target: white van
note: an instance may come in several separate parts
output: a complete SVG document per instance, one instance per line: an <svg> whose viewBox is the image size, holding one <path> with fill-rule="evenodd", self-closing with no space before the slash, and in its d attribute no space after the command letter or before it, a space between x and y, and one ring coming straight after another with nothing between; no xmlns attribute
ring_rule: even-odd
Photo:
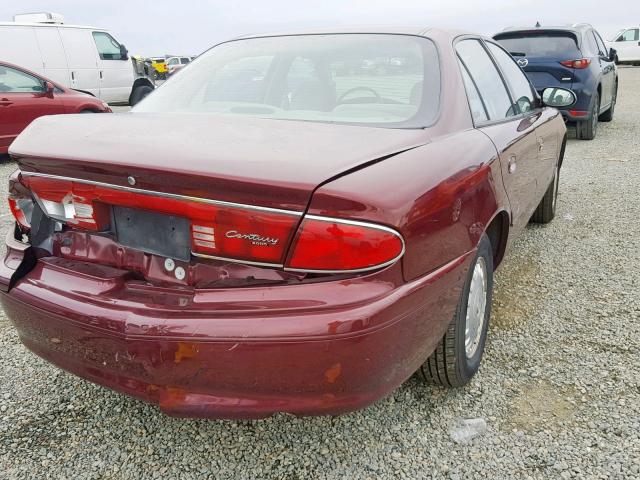
<svg viewBox="0 0 640 480"><path fill-rule="evenodd" d="M92 27L63 24L59 15L43 14L51 17L46 20L35 22L0 22L0 60L24 67L39 73L70 88L88 92L108 103L136 103L153 90L154 84L149 78L138 72L125 47L121 44L106 30Z"/></svg>

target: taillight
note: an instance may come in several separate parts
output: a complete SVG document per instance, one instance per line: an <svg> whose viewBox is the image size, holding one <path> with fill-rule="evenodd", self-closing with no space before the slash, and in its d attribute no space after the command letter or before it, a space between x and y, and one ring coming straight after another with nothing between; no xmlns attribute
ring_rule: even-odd
<svg viewBox="0 0 640 480"><path fill-rule="evenodd" d="M371 223L311 215L302 216L300 212L244 205L166 193L154 192L87 181L26 173L22 178L22 189L33 196L46 214L72 227L93 231L106 231L117 234L118 225L111 225L111 206L127 207L186 218L190 221L191 250L193 255L307 272L333 273L360 272L381 268L397 261L404 254L404 242L400 234L391 228ZM16 218L20 219L20 213L24 210L15 198L10 204Z"/></svg>
<svg viewBox="0 0 640 480"><path fill-rule="evenodd" d="M374 224L310 215L306 215L302 221L292 246L292 252L286 265L287 270L311 272L356 272L376 269L394 263L404 254L404 242L400 234L390 228Z"/></svg>
<svg viewBox="0 0 640 480"><path fill-rule="evenodd" d="M28 231L31 226L31 222L34 206L34 202L30 192L20 181L20 175L18 170L10 176L9 183L9 191L8 202L10 210L18 224L23 231Z"/></svg>
<svg viewBox="0 0 640 480"><path fill-rule="evenodd" d="M559 63L566 67L576 69L583 69L587 68L590 64L591 60L587 58L582 58L582 59L562 61Z"/></svg>
<svg viewBox="0 0 640 480"><path fill-rule="evenodd" d="M282 267L287 247L302 213L275 209L247 206L198 198L139 190L66 179L25 175L24 180L47 215L73 227L87 230L102 231L111 229L110 206L128 207L187 218L191 223L191 249L195 255Z"/></svg>

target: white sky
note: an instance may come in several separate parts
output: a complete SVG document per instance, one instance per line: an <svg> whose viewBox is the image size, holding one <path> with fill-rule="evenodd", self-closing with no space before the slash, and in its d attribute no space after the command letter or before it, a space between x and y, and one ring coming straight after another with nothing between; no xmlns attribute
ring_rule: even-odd
<svg viewBox="0 0 640 480"><path fill-rule="evenodd" d="M534 25L538 20L544 25L586 22L593 24L607 40L622 27L640 24L640 0L579 0L575 1L551 0L488 1L466 0L431 1L427 0L239 0L170 0L23 0L17 1L1 0L0 20L11 21L14 13L48 11L63 14L67 23L90 25L107 29L134 54L147 56L169 54L198 54L219 41L248 33L282 31L319 26L381 24L451 27L473 31L489 35L511 25Z"/></svg>

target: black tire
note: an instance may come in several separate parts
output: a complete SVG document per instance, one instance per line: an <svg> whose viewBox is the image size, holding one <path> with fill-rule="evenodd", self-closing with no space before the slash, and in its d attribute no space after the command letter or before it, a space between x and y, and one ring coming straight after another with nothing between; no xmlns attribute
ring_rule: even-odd
<svg viewBox="0 0 640 480"><path fill-rule="evenodd" d="M85 109L83 110L78 113L83 114L98 113L94 111L92 111L94 110Z"/></svg>
<svg viewBox="0 0 640 480"><path fill-rule="evenodd" d="M541 201L531 218L532 223L546 224L552 221L555 216L559 182L560 171L558 166L556 166L554 175Z"/></svg>
<svg viewBox="0 0 640 480"><path fill-rule="evenodd" d="M485 345L490 315L492 297L493 277L493 252L491 244L487 235L483 234L479 243L476 255L470 267L454 317L442 339L436 349L425 363L421 366L421 371L427 382L445 387L460 387L466 385L479 369ZM476 266L483 262L486 273L486 292L483 324L479 330L479 339L475 342L471 342L476 346L472 354L468 357L465 342L467 322L467 312L469 304L469 294Z"/></svg>
<svg viewBox="0 0 640 480"><path fill-rule="evenodd" d="M589 120L577 122L576 129L576 135L578 139L585 140L591 140L595 138L597 133L598 122L600 101L599 94L595 93L592 99L592 102L590 110L590 116Z"/></svg>
<svg viewBox="0 0 640 480"><path fill-rule="evenodd" d="M147 85L141 85L136 87L131 96L130 101L130 105L133 106L140 102L144 98L153 91L153 88Z"/></svg>
<svg viewBox="0 0 640 480"><path fill-rule="evenodd" d="M612 102L610 108L599 116L599 122L611 122L614 116L615 108L617 102L618 86L616 82L612 98Z"/></svg>

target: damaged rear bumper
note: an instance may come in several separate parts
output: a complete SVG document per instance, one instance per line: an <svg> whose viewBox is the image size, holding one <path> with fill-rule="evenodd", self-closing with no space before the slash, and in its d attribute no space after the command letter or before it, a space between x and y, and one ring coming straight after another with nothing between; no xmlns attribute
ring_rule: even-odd
<svg viewBox="0 0 640 480"><path fill-rule="evenodd" d="M130 278L127 271L54 257L43 258L7 292L11 270L18 267L19 248L10 246L0 271L0 301L24 344L37 354L64 369L102 385L158 405L165 413L176 416L220 418L262 418L279 411L298 415L337 414L361 408L390 393L411 375L434 349L452 317L470 258L467 254L411 284L398 281L399 266L354 279L281 286L201 290L179 287L154 287Z"/></svg>

